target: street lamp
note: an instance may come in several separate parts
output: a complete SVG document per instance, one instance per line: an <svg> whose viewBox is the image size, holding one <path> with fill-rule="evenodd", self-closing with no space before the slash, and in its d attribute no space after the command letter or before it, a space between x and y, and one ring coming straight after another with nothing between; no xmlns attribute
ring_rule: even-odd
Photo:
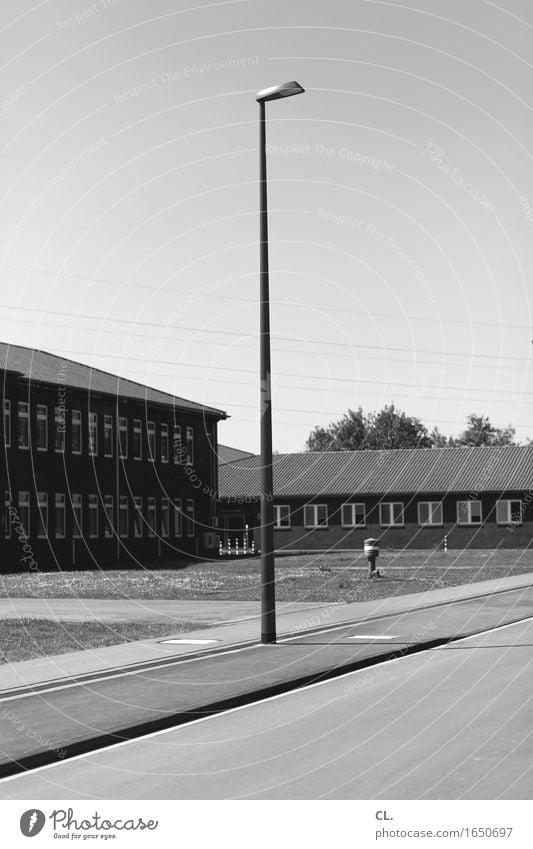
<svg viewBox="0 0 533 849"><path fill-rule="evenodd" d="M256 96L260 109L260 421L261 443L261 525L260 538L261 560L261 643L266 644L276 643L274 548L273 517L273 481L271 379L269 288L266 151L266 125L265 102L292 96L303 93L304 89L296 81L292 81L262 90Z"/></svg>

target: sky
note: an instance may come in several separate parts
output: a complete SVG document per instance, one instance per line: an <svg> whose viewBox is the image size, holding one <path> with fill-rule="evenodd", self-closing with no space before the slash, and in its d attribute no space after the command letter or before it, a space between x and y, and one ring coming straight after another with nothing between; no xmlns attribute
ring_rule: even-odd
<svg viewBox="0 0 533 849"><path fill-rule="evenodd" d="M515 425L520 441L533 435L531 272L533 264L533 146L532 142L533 10L526 0L470 1L296 0L229 0L207 3L190 0L46 0L3 0L0 12L1 76L0 339L50 351L226 411L230 418L219 427L220 442L256 453L259 449L258 107L254 95L262 88L296 78L306 90L304 95L267 104L267 119L274 449L284 452L303 450L309 432L360 406L371 412L391 403L447 434L461 432L469 412L488 415L496 426Z"/></svg>

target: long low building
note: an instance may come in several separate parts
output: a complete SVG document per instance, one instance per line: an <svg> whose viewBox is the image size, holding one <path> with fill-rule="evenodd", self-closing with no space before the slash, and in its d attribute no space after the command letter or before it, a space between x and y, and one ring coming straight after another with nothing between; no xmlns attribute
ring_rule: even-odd
<svg viewBox="0 0 533 849"><path fill-rule="evenodd" d="M479 448L412 449L373 451L312 452L274 455L274 494L275 548L327 550L335 548L362 550L364 538L376 537L384 548L434 549L445 544L450 548L525 548L532 543L533 534L533 447L483 447ZM259 542L261 486L261 458L254 456L219 465L220 527L224 544L246 537L248 546L253 536Z"/></svg>
<svg viewBox="0 0 533 849"><path fill-rule="evenodd" d="M0 538L1 570L96 567L113 569L117 564L144 565L159 561L178 562L183 556L213 554L217 546L217 423L227 416L223 411L190 401L43 351L0 343L0 365L3 381L3 449L0 467L4 493L3 529Z"/></svg>

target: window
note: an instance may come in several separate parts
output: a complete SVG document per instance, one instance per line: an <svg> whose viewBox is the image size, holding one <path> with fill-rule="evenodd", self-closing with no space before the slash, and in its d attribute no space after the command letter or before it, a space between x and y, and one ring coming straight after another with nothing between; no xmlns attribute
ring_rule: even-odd
<svg viewBox="0 0 533 849"><path fill-rule="evenodd" d="M113 416L105 414L103 418L103 449L104 457L108 458L113 457L113 444L114 440L113 435Z"/></svg>
<svg viewBox="0 0 533 849"><path fill-rule="evenodd" d="M54 407L54 451L60 453L64 452L65 448L65 413L64 408L58 407Z"/></svg>
<svg viewBox="0 0 533 849"><path fill-rule="evenodd" d="M183 461L182 450L181 427L180 425L174 425L173 448L174 464L181 464Z"/></svg>
<svg viewBox="0 0 533 849"><path fill-rule="evenodd" d="M95 495L88 495L88 534L90 538L98 538L98 497Z"/></svg>
<svg viewBox="0 0 533 849"><path fill-rule="evenodd" d="M97 417L97 413L93 412L88 412L88 428L89 450L89 456L96 456L98 452L98 438Z"/></svg>
<svg viewBox="0 0 533 849"><path fill-rule="evenodd" d="M328 513L326 504L319 504L315 505L305 505L304 510L304 525L306 528L321 527L327 527L328 523Z"/></svg>
<svg viewBox="0 0 533 849"><path fill-rule="evenodd" d="M10 400L4 399L3 404L4 426L4 441L5 447L11 447L11 405Z"/></svg>
<svg viewBox="0 0 533 849"><path fill-rule="evenodd" d="M457 521L459 525L473 524L478 525L482 523L482 515L481 502L477 500L473 501L457 501Z"/></svg>
<svg viewBox="0 0 533 849"><path fill-rule="evenodd" d="M65 537L66 525L66 517L65 513L66 505L65 494L56 493L55 498L55 537L58 539Z"/></svg>
<svg viewBox="0 0 533 849"><path fill-rule="evenodd" d="M19 493L19 515L20 523L23 528L26 535L29 536L30 532L29 492L24 491Z"/></svg>
<svg viewBox="0 0 533 849"><path fill-rule="evenodd" d="M186 427L186 465L191 467L194 463L194 431L192 427Z"/></svg>
<svg viewBox="0 0 533 849"><path fill-rule="evenodd" d="M287 528L291 528L290 509L290 505L274 505L274 527L278 529Z"/></svg>
<svg viewBox="0 0 533 849"><path fill-rule="evenodd" d="M38 515L38 523L37 538L47 538L48 532L48 493L39 492L37 493Z"/></svg>
<svg viewBox="0 0 533 849"><path fill-rule="evenodd" d="M114 500L112 495L106 495L104 498L104 513L105 517L104 534L105 538L110 538L114 536Z"/></svg>
<svg viewBox="0 0 533 849"><path fill-rule="evenodd" d="M11 496L10 491L5 491L5 498L4 502L5 506L4 517L4 535L5 539L11 539L12 533L12 521L13 521L11 513L9 511L12 505Z"/></svg>
<svg viewBox="0 0 533 849"><path fill-rule="evenodd" d="M518 525L522 524L522 502L519 500L498 500L496 503L496 514L497 524L504 525Z"/></svg>
<svg viewBox="0 0 533 849"><path fill-rule="evenodd" d="M155 537L156 525L156 501L155 497L148 497L148 537Z"/></svg>
<svg viewBox="0 0 533 849"><path fill-rule="evenodd" d="M181 537L183 532L182 525L182 504L181 499L177 498L174 501L174 533L175 537Z"/></svg>
<svg viewBox="0 0 533 849"><path fill-rule="evenodd" d="M170 534L170 507L168 498L163 498L161 504L161 537L168 538Z"/></svg>
<svg viewBox="0 0 533 849"><path fill-rule="evenodd" d="M134 497L134 514L133 518L134 526L134 538L141 538L143 535L143 527L142 504L142 497Z"/></svg>
<svg viewBox="0 0 533 849"><path fill-rule="evenodd" d="M72 534L74 538L80 538L82 535L83 522L82 511L82 498L81 494L73 494L72 497L73 523L73 529Z"/></svg>
<svg viewBox="0 0 533 849"><path fill-rule="evenodd" d="M138 419L133 419L133 455L134 459L138 460L142 460L142 422Z"/></svg>
<svg viewBox="0 0 533 849"><path fill-rule="evenodd" d="M151 462L155 461L156 449L155 422L149 421L147 423L147 430L148 452L148 458Z"/></svg>
<svg viewBox="0 0 533 849"><path fill-rule="evenodd" d="M18 402L17 434L18 447L24 449L29 449L29 404L26 402Z"/></svg>
<svg viewBox="0 0 533 849"><path fill-rule="evenodd" d="M394 526L403 526L404 522L403 509L403 503L399 502L384 502L379 505L379 509L380 525L385 527Z"/></svg>
<svg viewBox="0 0 533 849"><path fill-rule="evenodd" d="M127 537L129 532L128 501L127 496L120 496L119 503L119 533L121 537Z"/></svg>
<svg viewBox="0 0 533 849"><path fill-rule="evenodd" d="M418 502L418 524L425 526L441 526L443 522L442 502Z"/></svg>
<svg viewBox="0 0 533 849"><path fill-rule="evenodd" d="M186 504L187 533L188 538L194 537L195 533L195 504L193 499L187 499Z"/></svg>
<svg viewBox="0 0 533 849"><path fill-rule="evenodd" d="M164 463L168 463L169 459L169 432L168 425L163 423L161 426L160 437L161 461Z"/></svg>
<svg viewBox="0 0 533 849"><path fill-rule="evenodd" d="M36 408L36 449L39 451L46 451L48 447L48 431L47 410L47 406L38 404Z"/></svg>
<svg viewBox="0 0 533 849"><path fill-rule="evenodd" d="M120 458L125 459L128 455L128 422L126 417L119 417L119 450Z"/></svg>
<svg viewBox="0 0 533 849"><path fill-rule="evenodd" d="M362 527L366 526L366 518L365 503L344 503L341 508L341 523L343 527L354 527L358 526Z"/></svg>
<svg viewBox="0 0 533 849"><path fill-rule="evenodd" d="M72 454L82 454L82 423L81 412L77 410L72 410Z"/></svg>

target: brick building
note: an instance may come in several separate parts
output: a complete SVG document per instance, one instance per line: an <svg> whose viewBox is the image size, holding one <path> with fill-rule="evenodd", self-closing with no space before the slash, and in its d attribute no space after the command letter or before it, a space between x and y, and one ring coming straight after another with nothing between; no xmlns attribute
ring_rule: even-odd
<svg viewBox="0 0 533 849"><path fill-rule="evenodd" d="M76 362L33 349L0 343L3 404L3 450L0 465L4 499L3 525L0 536L2 570L94 567L112 568L119 564L145 564L160 561L176 562L184 556L208 554L216 550L217 423L226 416L223 411L198 404Z"/></svg>
<svg viewBox="0 0 533 849"><path fill-rule="evenodd" d="M377 537L384 548L434 549L442 546L446 535L448 548L524 548L532 544L533 535L533 447L487 447L483 448L423 449L286 454L274 456L275 549L362 549L364 538ZM249 534L259 543L260 479L260 457L254 456L219 465L220 525L225 540L240 538L248 524Z"/></svg>

